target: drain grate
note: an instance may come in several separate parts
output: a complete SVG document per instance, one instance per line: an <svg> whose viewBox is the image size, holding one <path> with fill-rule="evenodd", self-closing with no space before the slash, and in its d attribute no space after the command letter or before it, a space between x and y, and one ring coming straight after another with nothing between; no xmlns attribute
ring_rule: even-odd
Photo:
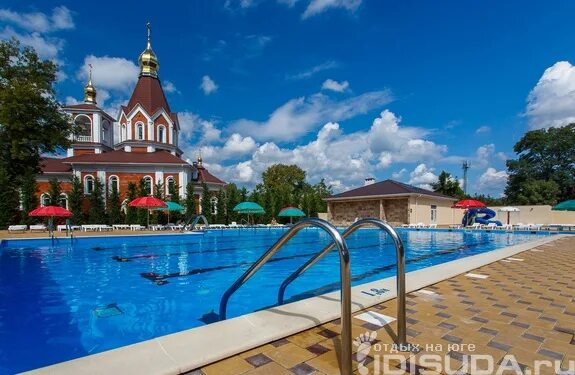
<svg viewBox="0 0 575 375"><path fill-rule="evenodd" d="M112 303L105 306L101 306L94 309L94 312L98 318L103 318L115 316L124 314L123 313L123 311L118 307L116 303Z"/></svg>

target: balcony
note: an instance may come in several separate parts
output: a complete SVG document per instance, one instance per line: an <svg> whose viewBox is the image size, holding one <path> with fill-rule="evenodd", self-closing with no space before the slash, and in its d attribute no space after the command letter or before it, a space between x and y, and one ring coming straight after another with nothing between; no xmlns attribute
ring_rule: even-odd
<svg viewBox="0 0 575 375"><path fill-rule="evenodd" d="M88 135L77 135L74 137L74 141L79 142L92 142L92 137Z"/></svg>

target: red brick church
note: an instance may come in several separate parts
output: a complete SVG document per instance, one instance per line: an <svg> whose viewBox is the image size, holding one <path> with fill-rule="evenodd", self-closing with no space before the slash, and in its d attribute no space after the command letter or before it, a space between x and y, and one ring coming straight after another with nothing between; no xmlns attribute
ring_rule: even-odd
<svg viewBox="0 0 575 375"><path fill-rule="evenodd" d="M188 182L195 184L196 200L200 199L202 183L206 183L212 191L219 191L226 183L213 175L203 166L201 157L195 162L191 164L182 159L183 153L178 144L180 128L177 113L171 110L158 77L159 63L150 43L150 32L148 28L148 37L146 49L139 56L140 75L135 88L127 105L121 107L116 120L97 106L97 93L92 81L91 72L90 78L84 89L84 103L64 107L64 111L70 115L76 125L81 129L80 133L74 136L66 158L43 158L40 165L42 173L37 176L40 204L43 205L48 197L49 180L55 177L61 182L62 192L62 204L67 205L66 192L71 190L71 178L75 175L80 178L86 195L91 194L95 179L100 179L108 193L114 184L124 200L130 181L138 185L142 178L150 188L150 195L153 194L154 185L159 182L163 183L166 196L177 183L180 196L185 197Z"/></svg>

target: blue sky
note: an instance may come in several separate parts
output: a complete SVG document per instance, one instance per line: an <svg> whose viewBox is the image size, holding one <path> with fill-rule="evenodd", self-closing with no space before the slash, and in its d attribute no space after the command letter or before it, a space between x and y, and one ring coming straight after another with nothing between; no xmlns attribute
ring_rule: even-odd
<svg viewBox="0 0 575 375"><path fill-rule="evenodd" d="M512 146L528 129L562 125L575 119L575 70L568 61L573 61L575 33L570 17L575 11L575 3L568 1L547 2L493 1L474 2L458 1L291 0L196 1L145 6L140 2L4 1L0 8L0 38L16 37L61 65L63 73L58 84L58 97L67 104L81 99L88 63L94 64L94 82L99 94L99 104L113 115L129 97L138 75L137 58L145 45L145 22L152 22L152 45L161 62L160 75L173 110L178 111L183 130L181 144L187 158L195 159L200 148L210 170L226 180L250 187L257 183L264 168L276 162L295 163L305 168L312 183L323 177L337 190L361 185L365 177L391 178L426 187L444 169L461 178L461 161L470 160L469 191L500 195L506 182L505 159L513 156Z"/></svg>

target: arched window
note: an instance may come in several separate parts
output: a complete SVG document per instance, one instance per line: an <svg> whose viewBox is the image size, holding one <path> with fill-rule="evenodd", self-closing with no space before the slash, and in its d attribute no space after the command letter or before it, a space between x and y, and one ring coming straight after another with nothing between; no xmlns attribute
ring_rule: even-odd
<svg viewBox="0 0 575 375"><path fill-rule="evenodd" d="M174 177L170 176L166 178L166 195L171 195L173 191L176 195L177 194L179 193L174 191L175 187L175 184Z"/></svg>
<svg viewBox="0 0 575 375"><path fill-rule="evenodd" d="M79 115L74 119L74 123L78 128L78 133L75 140L82 142L92 142L92 121L88 116L84 115Z"/></svg>
<svg viewBox="0 0 575 375"><path fill-rule="evenodd" d="M110 127L110 125L108 121L106 119L102 124L102 137L101 135L102 142L107 143L108 139L108 135Z"/></svg>
<svg viewBox="0 0 575 375"><path fill-rule="evenodd" d="M46 193L43 193L41 196L40 203L42 207L50 205L50 195Z"/></svg>
<svg viewBox="0 0 575 375"><path fill-rule="evenodd" d="M124 124L123 123L121 129L120 140L121 142L126 140L127 138L126 129L126 125Z"/></svg>
<svg viewBox="0 0 575 375"><path fill-rule="evenodd" d="M218 213L217 207L218 201L217 197L213 197L210 199L211 207L211 214L213 215L217 215Z"/></svg>
<svg viewBox="0 0 575 375"><path fill-rule="evenodd" d="M114 175L109 177L109 179L108 190L110 195L112 191L113 191L114 187L119 194L119 180L117 176Z"/></svg>
<svg viewBox="0 0 575 375"><path fill-rule="evenodd" d="M93 176L89 175L88 175L84 177L84 193L86 194L90 194L93 192L94 188L94 180Z"/></svg>
<svg viewBox="0 0 575 375"><path fill-rule="evenodd" d="M143 178L144 182L144 187L145 191L147 191L149 195L153 195L153 187L154 187L153 183L153 179L149 176L146 176Z"/></svg>
<svg viewBox="0 0 575 375"><path fill-rule="evenodd" d="M137 126L137 139L139 140L143 140L144 138L144 125L141 123L139 123L135 126Z"/></svg>
<svg viewBox="0 0 575 375"><path fill-rule="evenodd" d="M59 196L58 203L58 205L64 208L68 209L68 198L67 194L63 193Z"/></svg>
<svg viewBox="0 0 575 375"><path fill-rule="evenodd" d="M165 127L163 126L159 126L158 129L158 142L163 143L165 142Z"/></svg>

